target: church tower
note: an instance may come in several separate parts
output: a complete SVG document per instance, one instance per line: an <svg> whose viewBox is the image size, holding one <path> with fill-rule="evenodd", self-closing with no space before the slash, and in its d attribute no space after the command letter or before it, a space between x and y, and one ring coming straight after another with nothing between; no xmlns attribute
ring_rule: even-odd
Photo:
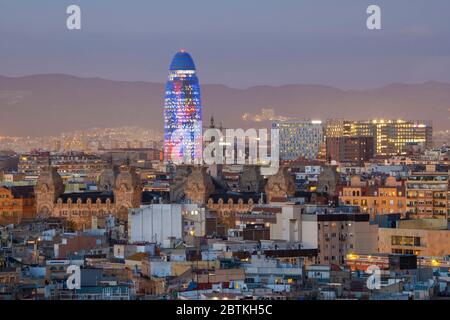
<svg viewBox="0 0 450 320"><path fill-rule="evenodd" d="M264 180L260 170L260 166L256 165L244 165L242 173L239 180L239 188L241 192L253 192L251 193L263 192L264 188Z"/></svg>
<svg viewBox="0 0 450 320"><path fill-rule="evenodd" d="M104 169L97 178L96 182L97 186L97 189L102 192L112 192L115 186L116 179L119 173L119 168L116 166L112 165L107 168Z"/></svg>
<svg viewBox="0 0 450 320"><path fill-rule="evenodd" d="M56 168L49 166L47 166L42 168L35 187L36 205L37 213L37 217L45 218L51 216L53 211L54 205L59 196L64 193L64 185L61 177L58 173Z"/></svg>
<svg viewBox="0 0 450 320"><path fill-rule="evenodd" d="M207 167L201 166L193 166L191 173L187 177L186 184L184 192L185 192L186 198L194 203L201 204L205 204L210 195L215 189L212 178L207 172Z"/></svg>
<svg viewBox="0 0 450 320"><path fill-rule="evenodd" d="M268 203L275 202L280 202L280 200L287 200L288 196L293 196L295 193L295 181L293 176L289 172L287 167L284 166L279 168L278 173L269 177L265 189Z"/></svg>
<svg viewBox="0 0 450 320"><path fill-rule="evenodd" d="M115 182L114 195L114 199L116 208L116 212L118 219L126 221L128 218L128 208L139 208L141 204L143 188L139 175L136 172L134 167L125 166L127 167L122 167L120 172L117 177Z"/></svg>

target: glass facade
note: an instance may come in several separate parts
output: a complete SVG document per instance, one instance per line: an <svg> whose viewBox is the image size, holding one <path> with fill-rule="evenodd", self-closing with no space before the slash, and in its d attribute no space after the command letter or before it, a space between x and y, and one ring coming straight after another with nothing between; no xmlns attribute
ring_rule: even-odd
<svg viewBox="0 0 450 320"><path fill-rule="evenodd" d="M202 113L200 89L198 78L197 79L195 65L191 56L183 50L175 54L170 66L169 75L166 86L164 110L164 158L166 162L174 162L181 159L185 162L200 161L202 154Z"/></svg>
<svg viewBox="0 0 450 320"><path fill-rule="evenodd" d="M431 123L422 121L386 120L358 121L340 120L332 120L327 122L325 132L326 137L335 137L346 136L350 137L363 136L374 137L375 151L376 156L393 156L407 154L409 147L417 144L422 146L423 148L428 149L432 147L432 127Z"/></svg>
<svg viewBox="0 0 450 320"><path fill-rule="evenodd" d="M303 159L312 160L318 158L320 144L323 143L323 126L321 121L301 120L293 120L291 121L276 121L272 123L272 128L279 129L279 144L280 160L290 161L292 160Z"/></svg>

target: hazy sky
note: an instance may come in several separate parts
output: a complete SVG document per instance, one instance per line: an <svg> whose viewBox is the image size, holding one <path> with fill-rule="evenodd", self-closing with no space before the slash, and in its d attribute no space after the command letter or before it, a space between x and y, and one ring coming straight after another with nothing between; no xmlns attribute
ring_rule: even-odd
<svg viewBox="0 0 450 320"><path fill-rule="evenodd" d="M377 86L393 82L419 82L433 80L450 82L450 0L307 0L104 0L0 0L0 74L13 76L41 73L61 73L124 80L139 80L165 82L171 57L178 49L185 48L192 54L197 66L201 83L215 83L238 87L246 87L259 84L278 85L293 83L327 84L344 88L361 88ZM66 6L77 3L82 8L82 31L70 31L66 29ZM366 9L369 4L379 4L382 10L382 31L369 31L366 27Z"/></svg>

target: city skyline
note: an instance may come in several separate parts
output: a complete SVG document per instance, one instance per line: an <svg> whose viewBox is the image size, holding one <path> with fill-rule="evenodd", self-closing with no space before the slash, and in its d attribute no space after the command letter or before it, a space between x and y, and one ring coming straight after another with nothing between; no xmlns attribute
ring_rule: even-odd
<svg viewBox="0 0 450 320"><path fill-rule="evenodd" d="M397 308L403 316L416 305L412 300L450 300L450 41L450 1L436 0L432 7L424 0L322 0L285 0L282 5L272 0L230 0L224 3L208 0L58 1L2 0L0 6L0 64L4 75L0 75L0 300L16 300L89 301L134 301L150 310L151 301L167 315L209 317L220 315L275 316L305 307L305 301L335 300L334 313L340 301L358 300L357 305L385 300L408 300L408 308ZM312 304L313 311L322 313L324 302ZM102 304L101 317L107 319L105 309L114 310Z"/></svg>

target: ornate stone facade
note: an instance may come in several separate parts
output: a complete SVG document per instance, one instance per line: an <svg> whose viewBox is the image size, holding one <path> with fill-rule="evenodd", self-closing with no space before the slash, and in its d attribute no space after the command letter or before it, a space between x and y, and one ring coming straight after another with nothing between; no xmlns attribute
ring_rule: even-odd
<svg viewBox="0 0 450 320"><path fill-rule="evenodd" d="M77 229L91 228L92 217L105 217L111 214L124 221L128 219L128 209L140 207L143 188L139 177L134 168L125 167L119 172L113 170L108 172L103 172L97 180L102 183L99 187L100 192L64 193L64 186L61 178L54 167L44 167L35 187L37 215L39 217L63 217L75 223ZM114 181L113 187L110 185Z"/></svg>
<svg viewBox="0 0 450 320"><path fill-rule="evenodd" d="M179 203L185 199L185 189L187 180L190 170L189 166L185 165L180 165L173 168L173 172L172 173L173 177L170 186L170 201L175 203Z"/></svg>
<svg viewBox="0 0 450 320"><path fill-rule="evenodd" d="M210 210L217 212L220 216L222 215L227 216L232 213L247 213L251 211L259 203L255 203L251 197L245 202L241 197L236 201L230 198L225 202L223 198L220 198L216 201L209 197L206 207Z"/></svg>
<svg viewBox="0 0 450 320"><path fill-rule="evenodd" d="M213 181L211 177L207 172L208 167L200 167L197 166L193 167L191 172L188 176L186 181L186 185L185 192L186 198L194 203L201 204L205 204L209 196L214 190L214 186Z"/></svg>
<svg viewBox="0 0 450 320"><path fill-rule="evenodd" d="M3 187L0 186L0 225L17 224L21 222L23 218L34 218L36 212L34 192L33 187L29 186L25 186Z"/></svg>
<svg viewBox="0 0 450 320"><path fill-rule="evenodd" d="M96 182L98 190L104 192L108 192L113 190L115 186L115 180L119 173L119 169L117 166L111 165L103 170L99 176L97 178Z"/></svg>
<svg viewBox="0 0 450 320"><path fill-rule="evenodd" d="M64 193L64 185L61 177L58 173L56 167L46 166L42 168L35 187L36 207L37 213L37 217L42 218L46 218L52 215L53 209L56 203L59 196Z"/></svg>
<svg viewBox="0 0 450 320"><path fill-rule="evenodd" d="M260 166L254 165L244 165L243 172L239 180L239 188L241 192L262 192L264 189L264 180L261 174Z"/></svg>
<svg viewBox="0 0 450 320"><path fill-rule="evenodd" d="M277 199L285 199L289 196L293 196L295 193L295 182L294 178L288 171L288 167L280 167L277 174L269 177L265 188L267 200L270 203Z"/></svg>
<svg viewBox="0 0 450 320"><path fill-rule="evenodd" d="M119 219L124 220L128 220L128 208L139 208L141 203L143 187L139 176L136 172L135 167L128 167L121 171L117 177L114 190L114 194L116 211L116 215Z"/></svg>
<svg viewBox="0 0 450 320"><path fill-rule="evenodd" d="M335 166L324 166L321 173L318 177L317 187L317 191L322 193L326 193L330 195L332 198L332 196L336 196L338 194L337 187L340 183L340 177Z"/></svg>

